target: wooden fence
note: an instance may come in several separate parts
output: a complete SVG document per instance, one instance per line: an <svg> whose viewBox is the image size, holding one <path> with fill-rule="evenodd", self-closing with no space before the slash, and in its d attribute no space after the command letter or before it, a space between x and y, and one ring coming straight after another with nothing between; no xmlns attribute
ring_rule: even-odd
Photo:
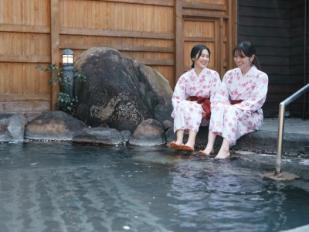
<svg viewBox="0 0 309 232"><path fill-rule="evenodd" d="M47 83L51 74L40 71L36 68L38 65L59 64L61 59L61 51L65 48L71 48L76 56L88 48L99 46L112 47L133 58L156 69L166 77L172 87L174 86L178 76L190 66L190 51L193 45L199 43L204 43L210 47L212 53L210 67L218 70L221 75L232 66L232 58L231 51L236 41L236 1L230 0L0 0L0 112L38 112L54 109L58 88Z"/></svg>

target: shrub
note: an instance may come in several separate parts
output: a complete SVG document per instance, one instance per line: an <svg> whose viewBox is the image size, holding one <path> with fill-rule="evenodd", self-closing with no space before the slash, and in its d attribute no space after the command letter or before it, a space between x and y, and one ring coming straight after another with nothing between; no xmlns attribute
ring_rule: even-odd
<svg viewBox="0 0 309 232"><path fill-rule="evenodd" d="M73 75L72 78L72 82L68 82L69 78L64 74L67 73L63 71L63 67L54 64L50 64L45 67L41 66L38 66L38 69L42 71L49 72L52 74L50 80L49 79L49 84L58 84L59 86L59 92L57 98L57 107L58 109L63 111L72 115L74 115L78 101L78 99L74 92L74 82L79 81L84 81L86 80L86 76L81 73L74 67L72 71Z"/></svg>

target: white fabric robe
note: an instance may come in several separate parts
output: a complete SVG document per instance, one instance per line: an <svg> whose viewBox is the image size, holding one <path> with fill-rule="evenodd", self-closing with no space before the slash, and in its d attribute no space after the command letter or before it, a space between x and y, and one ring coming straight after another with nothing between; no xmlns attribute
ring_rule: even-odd
<svg viewBox="0 0 309 232"><path fill-rule="evenodd" d="M211 106L211 111L212 113L210 121L209 130L221 136L229 141L230 145L234 145L237 139L243 135L255 131L261 127L263 120L263 112L261 108L265 102L268 89L268 78L267 74L259 70L253 65L245 75L242 75L241 70L237 68L230 70L224 75L220 88L217 92L216 98ZM242 100L242 102L237 104L231 105L229 100Z"/></svg>
<svg viewBox="0 0 309 232"><path fill-rule="evenodd" d="M194 96L205 97L210 98L210 103L214 99L215 93L219 86L221 81L219 75L216 71L206 68L205 67L199 75L197 75L194 69L189 70L180 77L176 84L172 98L173 109L172 116L174 119L174 132L180 129L187 130L191 130L195 132L198 132L202 119L203 110L201 105L194 101L185 100L189 97Z"/></svg>

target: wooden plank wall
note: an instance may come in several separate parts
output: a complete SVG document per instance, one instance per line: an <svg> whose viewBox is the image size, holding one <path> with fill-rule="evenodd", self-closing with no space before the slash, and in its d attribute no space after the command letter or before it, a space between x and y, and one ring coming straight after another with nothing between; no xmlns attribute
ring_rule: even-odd
<svg viewBox="0 0 309 232"><path fill-rule="evenodd" d="M290 3L290 16L291 20L290 33L290 47L291 45L290 52L290 71L291 77L299 82L298 88L301 88L305 83L306 78L304 73L305 57L305 49L304 44L305 40L304 21L305 14L304 7L305 7L304 0L298 0L293 2L293 4ZM296 102L291 104L291 113L293 110L293 115L301 117L305 113L300 110L304 106L305 96L299 98Z"/></svg>
<svg viewBox="0 0 309 232"><path fill-rule="evenodd" d="M305 58L306 62L305 77L305 82L308 83L309 83L309 5L308 0L305 5L306 13L306 40L304 45L305 45L306 50L306 54ZM305 110L304 117L309 118L309 93L307 92L305 96L304 105Z"/></svg>
<svg viewBox="0 0 309 232"><path fill-rule="evenodd" d="M179 66L176 62L176 72L178 77L183 70L188 70L191 65L190 52L193 46L198 43L206 44L210 48L211 56L209 67L218 71L222 75L230 68L233 66L233 60L231 52L236 43L236 2L231 0L201 0L197 1L187 0L182 2L181 10L182 26L181 36L177 36L177 38L181 38L182 41L175 49L183 49L181 53L183 57L179 61Z"/></svg>
<svg viewBox="0 0 309 232"><path fill-rule="evenodd" d="M60 49L65 48L72 48L76 55L88 48L96 46L106 46L115 48L127 55L133 57L147 65L153 66L172 82L174 59L174 3L172 0L160 1L139 1L139 3L134 3L134 1L109 1L67 0L65 1L60 1L60 22L61 26L60 35Z"/></svg>
<svg viewBox="0 0 309 232"><path fill-rule="evenodd" d="M304 61L305 59L304 78L304 84L305 84L309 83L309 2L304 0L304 5L303 10L304 8L304 14L306 18L306 24L303 26L306 28L305 31L305 40L304 42L305 52ZM303 101L304 110L303 117L308 119L309 117L309 93L308 90Z"/></svg>
<svg viewBox="0 0 309 232"><path fill-rule="evenodd" d="M41 72L36 69L36 65L50 63L50 30L49 26L50 10L48 0L19 0L9 1L1 0L0 3L0 98L0 112L11 112L17 110L22 112L33 111L43 111L50 108L50 87L48 83L49 74Z"/></svg>
<svg viewBox="0 0 309 232"><path fill-rule="evenodd" d="M166 77L173 88L178 75L187 69L189 64L188 56L193 45L197 43L205 43L212 49L212 56L211 67L217 69L221 74L233 64L230 52L236 40L235 19L236 3L232 0L13 0L0 0L0 112L39 112L52 109L55 105L58 88L48 84L49 73L45 73L36 69L36 65L56 64L60 63L62 49L71 48L76 56L90 47L102 46L115 48L124 54L156 69Z"/></svg>
<svg viewBox="0 0 309 232"><path fill-rule="evenodd" d="M263 69L269 76L269 89L268 98L264 107L265 116L274 117L278 117L278 111L279 103L298 89L303 85L303 37L303 9L302 5L304 1L300 0L288 1L290 0L261 0L257 1L245 0L238 0L238 40L251 40L256 46L258 56ZM301 116L303 109L302 100L298 100L287 109L291 116Z"/></svg>

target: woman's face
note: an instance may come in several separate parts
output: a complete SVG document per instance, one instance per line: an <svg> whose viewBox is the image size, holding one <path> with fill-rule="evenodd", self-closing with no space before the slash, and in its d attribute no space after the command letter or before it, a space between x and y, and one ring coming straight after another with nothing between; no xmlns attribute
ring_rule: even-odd
<svg viewBox="0 0 309 232"><path fill-rule="evenodd" d="M202 52L199 58L196 59L194 66L197 68L202 69L206 67L207 67L208 64L210 59L209 54L207 49L203 49L205 50L202 50Z"/></svg>
<svg viewBox="0 0 309 232"><path fill-rule="evenodd" d="M254 57L253 58L254 54L252 57L245 56L245 54L244 53L240 53L238 52L234 54L234 61L237 67L241 69L242 71L246 71L251 68L252 61Z"/></svg>

